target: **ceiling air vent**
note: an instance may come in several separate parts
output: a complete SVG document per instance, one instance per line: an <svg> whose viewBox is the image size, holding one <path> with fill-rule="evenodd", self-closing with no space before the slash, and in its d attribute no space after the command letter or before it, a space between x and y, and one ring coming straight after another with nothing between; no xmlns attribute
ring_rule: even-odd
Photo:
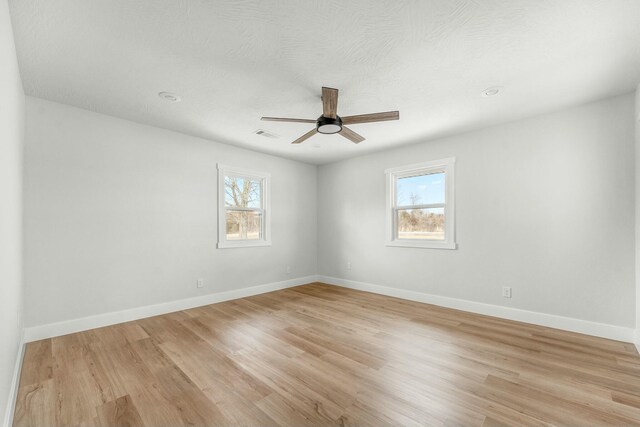
<svg viewBox="0 0 640 427"><path fill-rule="evenodd" d="M254 132L257 135L269 138L278 138L278 136L274 134L261 129L258 130Z"/></svg>

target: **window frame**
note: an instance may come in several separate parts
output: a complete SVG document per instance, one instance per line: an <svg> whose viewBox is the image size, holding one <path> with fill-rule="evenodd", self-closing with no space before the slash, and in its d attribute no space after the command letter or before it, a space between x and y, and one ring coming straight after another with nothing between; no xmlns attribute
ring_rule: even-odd
<svg viewBox="0 0 640 427"><path fill-rule="evenodd" d="M270 205L270 184L271 174L221 164L217 164L218 174L218 239L217 248L221 249L230 248L255 247L271 246L271 234L270 223L271 212ZM226 194L225 187L225 176L241 177L248 178L260 181L261 189L261 193L260 208L227 208L225 201ZM261 239L229 240L226 237L226 220L227 210L235 210L260 211L262 216Z"/></svg>
<svg viewBox="0 0 640 427"><path fill-rule="evenodd" d="M437 249L456 249L455 234L455 195L454 191L455 171L455 157L385 169L386 179L386 246ZM414 208L444 208L445 222L445 240L398 239L397 234L397 211L401 209ZM397 179L429 174L443 172L445 181L445 199L444 204L423 204L398 207L396 203L397 185Z"/></svg>

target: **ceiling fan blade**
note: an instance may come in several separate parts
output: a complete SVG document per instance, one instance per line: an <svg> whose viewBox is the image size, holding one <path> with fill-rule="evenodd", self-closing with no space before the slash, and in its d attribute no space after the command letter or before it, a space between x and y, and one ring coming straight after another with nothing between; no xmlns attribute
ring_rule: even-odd
<svg viewBox="0 0 640 427"><path fill-rule="evenodd" d="M268 121L287 122L308 123L316 123L316 120L310 119L287 118L274 117L262 117L261 120L264 121Z"/></svg>
<svg viewBox="0 0 640 427"><path fill-rule="evenodd" d="M376 122L382 121L399 120L399 111L390 111L388 112L372 113L368 114L356 115L343 117L341 118L343 123L349 125L354 124Z"/></svg>
<svg viewBox="0 0 640 427"><path fill-rule="evenodd" d="M348 128L344 126L343 126L341 132L340 130L339 134L357 144L365 140L365 138Z"/></svg>
<svg viewBox="0 0 640 427"><path fill-rule="evenodd" d="M337 116L338 90L333 88L322 87L323 116L329 118L335 119Z"/></svg>
<svg viewBox="0 0 640 427"><path fill-rule="evenodd" d="M316 134L317 132L317 130L315 128L310 131L292 142L292 144L299 144L310 138L312 136Z"/></svg>

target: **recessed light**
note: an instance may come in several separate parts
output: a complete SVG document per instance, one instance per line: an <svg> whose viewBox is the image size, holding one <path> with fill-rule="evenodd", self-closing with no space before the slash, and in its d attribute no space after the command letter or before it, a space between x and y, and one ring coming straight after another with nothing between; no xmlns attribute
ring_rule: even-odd
<svg viewBox="0 0 640 427"><path fill-rule="evenodd" d="M173 93L167 92L161 92L157 95L162 99L169 102L180 102L181 98L177 95Z"/></svg>
<svg viewBox="0 0 640 427"><path fill-rule="evenodd" d="M494 86L496 87L491 87L486 89L482 92L482 96L487 97L491 97L496 95L499 94L502 89L502 87L498 86Z"/></svg>

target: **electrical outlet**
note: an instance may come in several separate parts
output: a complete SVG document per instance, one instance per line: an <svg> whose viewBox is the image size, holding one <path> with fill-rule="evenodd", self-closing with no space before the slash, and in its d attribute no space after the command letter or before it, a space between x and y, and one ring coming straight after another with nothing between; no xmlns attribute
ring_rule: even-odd
<svg viewBox="0 0 640 427"><path fill-rule="evenodd" d="M347 269L350 270L352 269L352 263L349 261L347 261Z"/></svg>
<svg viewBox="0 0 640 427"><path fill-rule="evenodd" d="M197 279L197 288L203 288L204 286L204 279Z"/></svg>
<svg viewBox="0 0 640 427"><path fill-rule="evenodd" d="M506 286L502 288L502 294L503 298L511 298L512 296L512 288Z"/></svg>
<svg viewBox="0 0 640 427"><path fill-rule="evenodd" d="M291 273L291 268L292 267L288 266L286 268L286 273L289 274Z"/></svg>

